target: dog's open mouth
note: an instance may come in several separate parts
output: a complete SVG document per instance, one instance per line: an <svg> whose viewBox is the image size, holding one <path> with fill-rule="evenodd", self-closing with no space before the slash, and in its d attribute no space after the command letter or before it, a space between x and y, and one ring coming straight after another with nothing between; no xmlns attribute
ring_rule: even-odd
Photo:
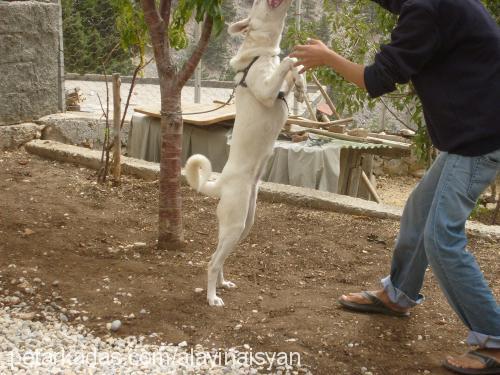
<svg viewBox="0 0 500 375"><path fill-rule="evenodd" d="M267 0L269 6L274 9L274 8L278 8L283 2L283 0Z"/></svg>

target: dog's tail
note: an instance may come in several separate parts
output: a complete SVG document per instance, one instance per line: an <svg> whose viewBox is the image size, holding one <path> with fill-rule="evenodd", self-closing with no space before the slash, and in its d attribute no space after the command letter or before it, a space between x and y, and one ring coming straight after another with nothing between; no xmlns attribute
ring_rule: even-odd
<svg viewBox="0 0 500 375"><path fill-rule="evenodd" d="M208 181L212 172L212 167L210 161L203 155L198 154L190 157L187 162L185 168L186 177L187 181L192 188L203 194L213 197L220 197L220 190L217 181Z"/></svg>

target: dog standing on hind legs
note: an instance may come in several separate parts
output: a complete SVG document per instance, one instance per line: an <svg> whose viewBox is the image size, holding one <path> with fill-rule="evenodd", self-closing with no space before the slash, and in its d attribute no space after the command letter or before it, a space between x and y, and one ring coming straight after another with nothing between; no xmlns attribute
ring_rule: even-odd
<svg viewBox="0 0 500 375"><path fill-rule="evenodd" d="M207 297L210 306L224 306L223 300L216 295L216 287L232 289L236 285L224 278L223 269L224 262L240 241L248 235L253 224L260 177L267 162L273 152L274 143L278 136L288 117L288 107L285 97L296 86L296 98L301 101L305 83L295 67L296 59L286 58L280 62L279 58L281 37L284 27L287 12L293 0L255 0L249 17L230 26L229 33L233 35L244 35L245 39L237 54L230 63L236 74L235 80L238 85L235 98L236 108L236 116L228 160L219 178L215 181L208 181L212 171L210 161L202 155L194 155L188 160L185 168L187 180L191 187L206 195L220 198L217 213L219 228L218 246L209 263Z"/></svg>

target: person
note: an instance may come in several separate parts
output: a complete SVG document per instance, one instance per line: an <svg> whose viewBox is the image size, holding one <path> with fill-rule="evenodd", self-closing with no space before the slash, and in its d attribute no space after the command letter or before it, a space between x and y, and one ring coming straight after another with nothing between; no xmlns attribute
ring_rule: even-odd
<svg viewBox="0 0 500 375"><path fill-rule="evenodd" d="M403 317L408 316L411 308L421 304L425 298L420 294L426 269L430 266L451 306L470 331L467 343L479 348L457 357L449 357L442 363L447 369L464 374L500 374L500 308L472 254L466 250L467 242L465 224L480 195L493 180L500 169L500 29L479 0L373 0L399 17L391 36L390 44L382 45L372 65L364 66L347 60L318 40L309 40L306 45L297 45L290 56L298 59L297 66L303 66L302 72L321 66L328 66L349 81L367 90L372 99L395 90L396 85L411 81L422 103L427 127L431 140L440 153L436 160L409 197L402 216L399 235L395 247L390 275L382 279L382 288L373 292L354 293L342 296L339 301L342 306L361 312L375 312Z"/></svg>

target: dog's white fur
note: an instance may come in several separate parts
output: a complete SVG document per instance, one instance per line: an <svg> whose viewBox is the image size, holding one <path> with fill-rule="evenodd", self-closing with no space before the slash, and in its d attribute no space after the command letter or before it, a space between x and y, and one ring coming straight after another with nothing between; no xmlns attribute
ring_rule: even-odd
<svg viewBox="0 0 500 375"><path fill-rule="evenodd" d="M210 306L224 306L223 300L216 295L216 287L234 288L235 284L225 279L223 273L223 263L239 242L247 236L254 222L255 210L259 180L267 161L273 152L273 145L286 121L288 116L287 106L283 100L278 99L278 94L281 90L288 94L295 85L300 89L296 92L302 92L304 85L303 77L298 74L298 69L294 67L296 59L286 58L281 62L278 56L280 43L287 11L293 0L284 0L278 8L272 8L266 0L255 0L249 18L229 26L229 32L234 35L239 34L245 35L245 39L237 54L230 62L232 68L237 72L244 70L256 56L260 57L251 68L246 78L247 87L239 86L236 91L236 117L232 137L229 157L221 175L216 181L208 181L212 171L210 161L202 155L194 155L188 161L185 168L188 183L200 192L213 197L220 197L217 213L219 225L219 244L208 265L208 279L207 298ZM235 78L235 82L239 83L244 73L238 73Z"/></svg>

